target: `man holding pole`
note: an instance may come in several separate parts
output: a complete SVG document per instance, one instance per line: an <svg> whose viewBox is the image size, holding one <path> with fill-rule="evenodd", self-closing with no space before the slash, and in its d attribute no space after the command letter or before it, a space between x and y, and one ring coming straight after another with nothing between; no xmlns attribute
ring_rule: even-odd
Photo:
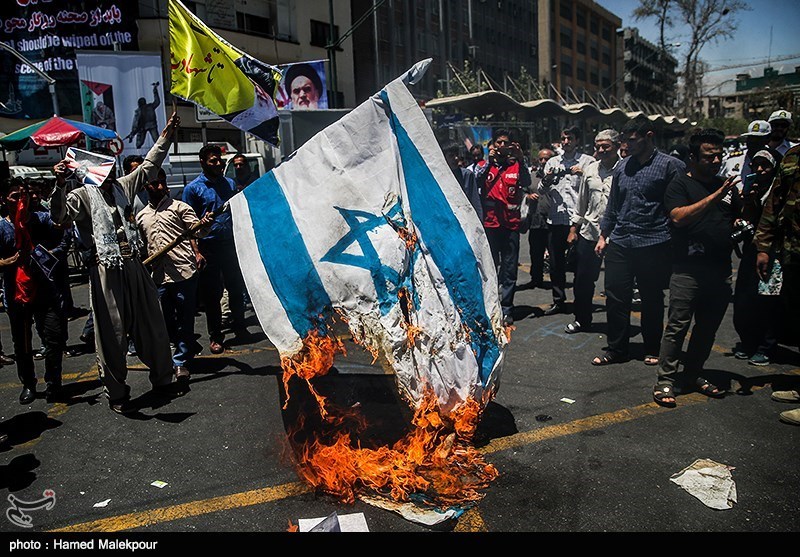
<svg viewBox="0 0 800 557"><path fill-rule="evenodd" d="M157 174L179 123L179 117L173 112L158 140L148 153L143 163L129 174L117 179L113 169L100 186L84 185L67 193L64 188L70 172L65 160L55 165L56 184L50 202L51 217L58 224L75 221L81 237L90 250L89 262L90 296L95 326L95 344L99 362L100 376L112 411L119 413L136 412L129 402L131 388L126 384L128 335L133 338L140 358L150 370L149 377L154 391L170 394L173 372L167 330L158 301L157 289L138 256L143 247L134 219L132 207L133 199Z"/></svg>
<svg viewBox="0 0 800 557"><path fill-rule="evenodd" d="M158 288L159 299L170 339L176 345L172 356L176 379L180 381L188 381L190 375L187 365L197 352L194 331L198 271L203 269L206 262L199 250L194 235L202 236L204 227L212 221L214 215L210 213L199 221L195 212L187 203L170 198L165 171L159 170L157 179L147 184L149 202L136 216L137 224L144 233L153 279Z"/></svg>

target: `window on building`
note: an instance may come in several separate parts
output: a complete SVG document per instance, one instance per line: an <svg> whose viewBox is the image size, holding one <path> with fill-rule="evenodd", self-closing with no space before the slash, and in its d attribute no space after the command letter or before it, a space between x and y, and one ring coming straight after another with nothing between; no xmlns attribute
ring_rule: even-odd
<svg viewBox="0 0 800 557"><path fill-rule="evenodd" d="M206 8L205 3L190 1L187 0L184 4L189 10L201 19L206 20Z"/></svg>
<svg viewBox="0 0 800 557"><path fill-rule="evenodd" d="M571 58L563 57L562 55L561 61L559 65L560 67L560 71L561 75L571 78L573 73L572 68L572 62Z"/></svg>
<svg viewBox="0 0 800 557"><path fill-rule="evenodd" d="M324 48L331 43L330 36L330 23L314 20L310 20L310 28L311 34L310 45ZM334 24L334 41L339 39L339 27Z"/></svg>
<svg viewBox="0 0 800 557"><path fill-rule="evenodd" d="M585 38L580 36L577 39L576 45L576 49L579 54L586 54L586 45Z"/></svg>
<svg viewBox="0 0 800 557"><path fill-rule="evenodd" d="M593 60L598 61L599 59L599 53L598 49L597 44L592 44L590 50L590 55Z"/></svg>
<svg viewBox="0 0 800 557"><path fill-rule="evenodd" d="M572 2L568 0L561 0L560 5L560 13L561 17L571 21L572 19Z"/></svg>
<svg viewBox="0 0 800 557"><path fill-rule="evenodd" d="M595 85L599 85L599 76L597 72L593 70L590 74L590 80L591 84Z"/></svg>
<svg viewBox="0 0 800 557"><path fill-rule="evenodd" d="M561 47L566 48L572 49L573 47L572 34L572 30L568 27L561 25L560 37Z"/></svg>
<svg viewBox="0 0 800 557"><path fill-rule="evenodd" d="M610 28L606 25L603 25L602 30L602 38L610 42L611 40L611 32Z"/></svg>
<svg viewBox="0 0 800 557"><path fill-rule="evenodd" d="M586 29L587 20L586 19L586 15L584 11L582 10L578 10L576 15L577 25L582 28Z"/></svg>
<svg viewBox="0 0 800 557"><path fill-rule="evenodd" d="M236 11L237 29L249 34L265 36L273 36L273 28L271 20L267 17L263 17Z"/></svg>
<svg viewBox="0 0 800 557"><path fill-rule="evenodd" d="M585 68L578 67L577 70L577 79L580 81L586 81L587 76Z"/></svg>
<svg viewBox="0 0 800 557"><path fill-rule="evenodd" d="M590 27L590 32L596 36L599 32L599 25L597 20L593 18L592 18L589 23Z"/></svg>
<svg viewBox="0 0 800 557"><path fill-rule="evenodd" d="M607 65L611 65L611 52L609 47L603 45L602 50L602 64Z"/></svg>

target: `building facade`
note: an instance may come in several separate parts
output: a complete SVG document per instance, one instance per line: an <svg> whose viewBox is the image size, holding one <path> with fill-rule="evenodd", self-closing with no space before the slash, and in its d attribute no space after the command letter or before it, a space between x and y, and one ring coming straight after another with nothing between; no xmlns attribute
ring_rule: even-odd
<svg viewBox="0 0 800 557"><path fill-rule="evenodd" d="M509 90L523 68L533 76L537 75L537 49L536 2L531 0L387 0L353 33L354 65L357 101L363 100L418 61L430 57L433 62L422 82L415 87L414 93L422 99L434 98L439 90L446 95L456 89L457 75L467 60L471 68L480 71L483 89ZM373 0L351 0L352 20L357 20L377 3Z"/></svg>
<svg viewBox="0 0 800 557"><path fill-rule="evenodd" d="M539 0L537 4L538 22L538 74L540 83L552 85L567 102L591 102L586 93L590 95L601 93L606 97L613 96L619 97L621 66L621 42L617 32L622 22L620 18L591 0Z"/></svg>
<svg viewBox="0 0 800 557"><path fill-rule="evenodd" d="M762 77L753 77L749 74L738 74L735 80L735 92L720 95L706 96L698 100L695 109L695 116L711 119L716 118L735 118L749 121L766 118L775 110L785 109L795 113L800 112L800 65L793 72L781 73L770 67L765 68Z"/></svg>
<svg viewBox="0 0 800 557"><path fill-rule="evenodd" d="M675 104L677 87L677 71L678 61L667 51L640 36L637 28L624 28L621 33L623 42L623 82L624 86L623 101L628 105L639 103L649 103L670 109Z"/></svg>

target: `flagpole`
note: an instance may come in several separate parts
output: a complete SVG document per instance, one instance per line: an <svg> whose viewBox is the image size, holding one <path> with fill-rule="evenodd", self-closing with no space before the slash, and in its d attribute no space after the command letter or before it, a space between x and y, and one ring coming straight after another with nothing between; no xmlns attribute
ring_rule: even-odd
<svg viewBox="0 0 800 557"><path fill-rule="evenodd" d="M335 52L338 47L371 15L376 12L378 8L382 6L386 0L374 0L372 7L368 10L345 32L334 41L334 34L335 28L334 23L333 0L329 0L330 32L330 42L326 47L329 57L331 74L330 87L333 98L328 99L330 108L337 108L336 98L337 82ZM376 74L376 83L379 77Z"/></svg>
<svg viewBox="0 0 800 557"><path fill-rule="evenodd" d="M330 32L329 31L330 44L328 50L331 75L330 85L331 93L331 98L328 99L328 104L330 108L337 108L336 96L337 86L337 79L336 56L335 52L338 45L335 41L334 31L335 33L334 17L333 0L329 0L329 4Z"/></svg>

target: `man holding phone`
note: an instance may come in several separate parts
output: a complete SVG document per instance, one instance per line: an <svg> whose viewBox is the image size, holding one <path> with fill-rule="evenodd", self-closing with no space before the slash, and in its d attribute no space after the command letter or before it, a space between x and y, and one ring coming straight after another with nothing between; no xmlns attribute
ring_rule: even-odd
<svg viewBox="0 0 800 557"><path fill-rule="evenodd" d="M736 187L739 181L738 177L721 178L718 174L722 162L724 133L714 129L699 129L690 136L690 162L688 172L677 176L667 187L663 203L671 223L674 257L670 288L669 313L661 344L658 371L658 380L653 390L654 401L663 406L672 407L676 405L675 388L683 344L693 319L695 323L683 362L685 376L693 382L700 393L716 398L724 396L723 392L700 375L714 343L716 333L724 316L731 297L732 271L731 260L733 227L741 212L741 200Z"/></svg>
<svg viewBox="0 0 800 557"><path fill-rule="evenodd" d="M512 325L514 320L512 315L514 294L516 286L519 254L520 230L522 226L521 207L525 194L530 192L531 178L519 144L513 141L510 132L505 129L499 129L494 132L492 147L490 147L488 163L479 169L477 177L482 197L483 223L498 274L498 280L501 292L501 304L505 326Z"/></svg>

